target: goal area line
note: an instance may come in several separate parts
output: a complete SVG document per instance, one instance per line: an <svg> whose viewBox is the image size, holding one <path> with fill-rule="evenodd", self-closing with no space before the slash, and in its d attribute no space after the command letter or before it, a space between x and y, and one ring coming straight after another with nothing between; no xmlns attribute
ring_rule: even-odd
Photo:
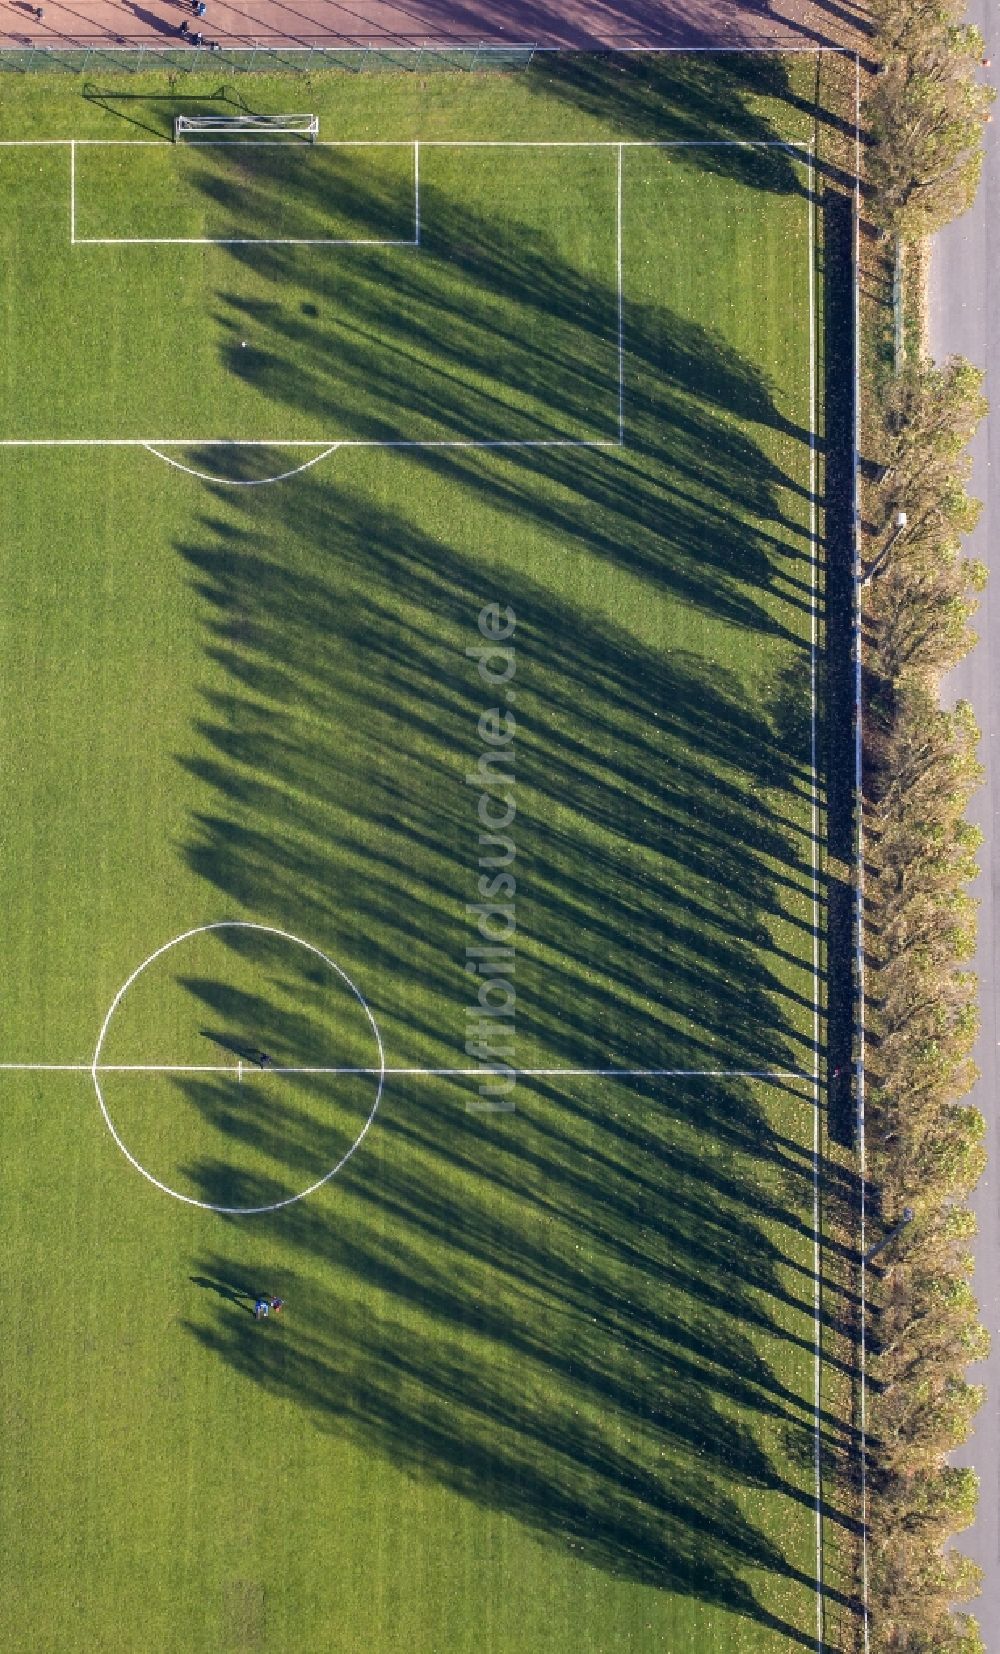
<svg viewBox="0 0 1000 1654"><path fill-rule="evenodd" d="M372 147L412 150L412 235L391 237L241 236L82 236L77 233L77 149L83 142L90 147L156 147L176 152L176 144L147 140L71 140L69 144L70 246L259 246L395 248L418 248L420 243L419 166L420 140L405 140L395 144L370 145L365 141L330 144L325 147L366 149ZM185 141L180 148L213 147L224 149L270 146L284 147L273 140L204 138ZM307 147L316 148L315 140Z"/></svg>

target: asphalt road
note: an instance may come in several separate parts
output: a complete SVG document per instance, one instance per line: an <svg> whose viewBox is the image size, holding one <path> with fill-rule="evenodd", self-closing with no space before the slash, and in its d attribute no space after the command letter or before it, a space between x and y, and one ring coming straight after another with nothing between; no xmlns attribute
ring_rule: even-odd
<svg viewBox="0 0 1000 1654"><path fill-rule="evenodd" d="M945 683L946 700L966 698L972 701L983 736L981 753L988 768L987 782L973 801L971 814L987 835L974 892L981 902L979 949L975 965L980 978L982 1023L976 1056L982 1076L971 1098L987 1119L989 1166L972 1200L979 1220L975 1282L984 1321L993 1335L992 1357L970 1373L987 1387L987 1399L969 1442L954 1456L954 1462L975 1467L982 1481L978 1519L958 1543L985 1569L984 1592L975 1609L990 1654L1000 1654L1000 1129L998 1125L998 1019L996 998L1000 979L1000 892L1000 548L994 543L1000 528L1000 184L1000 102L987 129L987 154L982 186L973 209L938 237L931 262L930 350L938 361L956 352L987 369L986 393L995 407L974 441L973 493L985 502L982 519L967 548L989 566L992 578L975 624L981 642ZM1000 14L994 0L971 0L969 16L983 31L992 63L991 78L1000 75Z"/></svg>

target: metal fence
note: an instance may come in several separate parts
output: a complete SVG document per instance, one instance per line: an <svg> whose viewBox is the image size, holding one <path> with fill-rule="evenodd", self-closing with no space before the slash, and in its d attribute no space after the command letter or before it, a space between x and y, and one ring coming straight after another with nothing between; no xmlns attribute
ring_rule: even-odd
<svg viewBox="0 0 1000 1654"><path fill-rule="evenodd" d="M519 70L528 67L537 49L533 44L428 44L409 47L373 46L351 47L250 45L234 47L205 42L201 45L57 47L38 45L0 48L0 72L135 73L160 70L183 74L222 67L239 73L268 71L307 74L327 69L354 73L452 71L471 72Z"/></svg>

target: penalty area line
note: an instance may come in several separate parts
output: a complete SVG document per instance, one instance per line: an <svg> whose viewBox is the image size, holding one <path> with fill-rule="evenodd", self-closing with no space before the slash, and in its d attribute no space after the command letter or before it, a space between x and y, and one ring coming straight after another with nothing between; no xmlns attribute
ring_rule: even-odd
<svg viewBox="0 0 1000 1654"><path fill-rule="evenodd" d="M189 246L270 246L381 247L406 248L418 246L417 242L411 239L236 237L74 237L72 244L78 246L178 245Z"/></svg>
<svg viewBox="0 0 1000 1654"><path fill-rule="evenodd" d="M341 444L335 443L300 464L273 476L251 479L228 478L203 472L180 461L150 445L146 445L146 451L173 467L197 479L217 485L236 487L258 487L280 482L306 471L337 451Z"/></svg>

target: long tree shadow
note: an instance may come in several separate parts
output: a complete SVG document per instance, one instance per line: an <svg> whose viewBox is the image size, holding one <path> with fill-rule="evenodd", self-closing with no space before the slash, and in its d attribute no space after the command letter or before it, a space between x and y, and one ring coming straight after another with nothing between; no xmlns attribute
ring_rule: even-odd
<svg viewBox="0 0 1000 1654"><path fill-rule="evenodd" d="M188 1321L190 1334L254 1383L295 1401L314 1422L525 1526L607 1572L720 1605L809 1647L815 1581L770 1522L748 1515L753 1491L809 1529L813 1432L833 1451L854 1445L849 1427L813 1402L812 1139L793 1124L810 1117L814 1043L812 768L809 675L808 435L788 397L720 337L652 300L629 307L629 442L627 448L410 453L403 492L336 464L274 489L208 488L199 527L180 548L206 619L204 714L180 760L206 799L179 848L191 868L231 903L329 947L373 1005L394 1064L428 1069L469 1062L470 944L478 945L482 715L497 702L516 712L513 816L488 844L516 881L516 1061L540 1070L673 1069L693 1076L625 1081L539 1074L516 1087L517 1113L468 1113L469 1090L438 1076L389 1083L373 1136L324 1198L288 1207L273 1223L298 1272L281 1344L258 1337L225 1297ZM443 249L465 248L445 282L430 237L425 261L338 264L337 322L317 339L314 316L332 305L331 278L289 248L256 252L254 294L233 285L216 300L228 337L252 333L252 352L225 346L228 361L284 408L339 423L357 441L397 440L404 426L467 439L494 413L534 436L573 429L614 438L616 290L580 274L535 225L518 234L449 197L443 183L424 197ZM194 1156L184 1171L203 1201L260 1206L301 1183L309 1116L289 1090L278 1138L257 1108L231 1109L219 1078L178 1077L186 1100L230 1137L234 1156ZM515 614L516 675L505 699L477 673L478 614L490 600ZM315 1055L322 1041L307 1007L293 1020L254 1003L253 1026L270 1050ZM268 1132L274 1177L239 1169L240 1139L259 1146ZM239 1280L240 1265L221 1248L195 1266L205 1282ZM706 653L697 628L724 619L735 639L729 660ZM254 482L276 458L231 451L228 479ZM649 629L641 615L674 604L694 619L687 630ZM228 1004L226 982L191 978L197 1010ZM634 586L609 612L602 583L609 568ZM235 181L215 171L204 186L235 211ZM756 648L773 650L775 672L763 682L748 664ZM515 524L523 555L488 555ZM823 1515L849 1528L852 1519L825 1493ZM762 1088L745 1071L782 1075Z"/></svg>
<svg viewBox="0 0 1000 1654"><path fill-rule="evenodd" d="M594 118L607 118L610 112L620 136L635 139L698 144L697 164L706 170L735 177L752 188L782 194L799 192L804 186L789 153L780 147L782 134L775 128L773 112L793 101L784 57L780 53L730 54L725 61L712 53L628 54L608 53L562 53L541 64L533 77L544 97L557 99Z"/></svg>
<svg viewBox="0 0 1000 1654"><path fill-rule="evenodd" d="M565 442L618 444L619 302L612 276L612 243L595 252L591 268L581 269L540 223L491 219L474 198L459 203L426 176L422 183L423 239L418 257L369 248L328 266L288 246L233 250L236 260L253 267L253 292L224 291L217 314L230 370L290 410L310 409L317 427L351 443L443 443L417 451L427 468L458 477L506 509L529 512L539 525L583 543L595 554L739 624L781 630L770 594L804 608L808 603L808 550L797 538L806 491L796 454L810 442L803 406L789 417L761 373L712 330L639 297L626 304L623 333L626 446L614 468L600 449ZM363 187L343 161L338 212L379 238L399 227L396 191ZM239 223L245 195L243 180L206 163L200 186ZM281 195L290 187L279 160L265 151L255 170L256 190ZM472 443L522 441L506 468L489 467ZM322 209L306 170L295 180L304 213ZM247 453L237 449L226 456L233 480L252 480ZM218 451L199 460L199 469L218 469ZM300 305L287 302L290 291L306 295ZM779 446L791 463L776 463Z"/></svg>
<svg viewBox="0 0 1000 1654"><path fill-rule="evenodd" d="M574 1543L592 1562L769 1619L736 1570L744 1565L796 1578L733 1501L733 1486L756 1485L807 1505L812 1495L768 1459L746 1418L774 1417L806 1443L814 1426L807 1398L781 1376L774 1347L810 1358L812 1277L796 1259L796 1235L810 1241L811 1166L782 1148L748 1082L720 1082L677 1097L653 1092L610 1109L535 1085L518 1106L517 1131L500 1144L447 1101L383 1103L379 1159L348 1185L366 1214L354 1233L315 1208L295 1208L284 1223L315 1279L278 1364L220 1319L196 1335L259 1382L282 1387L319 1419L397 1457L405 1433L415 1468ZM323 480L301 479L292 495L274 490L206 518L202 539L184 549L209 619L208 654L232 687L210 695L197 751L183 759L218 801L194 826L185 854L218 889L306 935L336 936L337 955L365 984L379 1019L407 1042L398 1060L448 1064L461 1055L468 990L462 961L470 933L461 878L476 801L462 777L474 763L483 687L464 649L481 592L478 562L402 514ZM781 683L772 708L751 707L731 672L706 677L698 658L655 653L521 573L507 573L502 596L522 618L518 630L518 1038L550 1062L593 1067L615 1060L696 1068L742 1062L799 1069L810 1059L807 979L795 990L780 952L768 957L769 927L804 910L811 854L794 803L809 738ZM469 1307L497 1302L508 1307L478 1310L475 1329L499 1361L532 1366L550 1397L523 1416L516 1402L479 1394L482 1362L466 1346ZM252 1206L288 1190L242 1181L221 1161L186 1168L202 1199ZM377 1290L385 1345L370 1353L371 1326L328 1282L346 1274L363 1296ZM255 1005L253 1024L278 1051L316 1048L308 1027L271 1026ZM219 1082L183 1080L186 1097L217 1119ZM284 1133L290 1189L309 1153L291 1118ZM344 1361L366 1372L352 1408L341 1384ZM772 1192L747 1211L753 1166L764 1169ZM578 1391L595 1418L562 1438ZM641 1431L649 1463L621 1449L618 1435ZM195 984L198 1004L217 1004L226 988ZM846 1431L832 1416L821 1427L841 1447ZM544 1431L560 1444L550 1465L541 1450ZM532 1329L513 1306L534 1305ZM407 1311L425 1319L403 1334Z"/></svg>
<svg viewBox="0 0 1000 1654"><path fill-rule="evenodd" d="M598 626L526 577L508 575L506 595L523 620L519 635L518 831L532 874L522 942L522 1035L539 1034L550 1053L589 1066L606 1065L610 1042L636 1066L658 1066L667 1042L678 1067L737 1066L802 1069L811 1049L800 1015L811 1005L809 971L768 960L764 937L779 926L806 934L812 843L783 813L783 788L808 759L798 730L794 758L769 719L737 698L734 679L720 669L707 685L699 660L646 652L608 622ZM235 683L232 694L213 693L200 731L202 752L183 761L230 805L228 818L206 817L187 851L194 867L234 898L251 891L261 912L291 907L325 929L330 907L324 862L314 848L333 840L352 889L352 948L385 931L385 962L441 995L455 1009L437 1023L436 1056L443 1060L463 1038L465 902L475 888L455 892L455 869L469 862L476 796L463 779L474 766L483 687L465 652L479 572L475 560L424 534L401 514L305 479L276 503L276 538L265 552L264 509L254 502L252 546L227 531L218 550L193 545L186 551L214 613L212 655ZM574 974L573 1010L551 1010L552 950ZM323 729L366 729L364 745L330 746ZM335 557L312 551L325 538ZM444 925L454 940L437 946Z"/></svg>
<svg viewBox="0 0 1000 1654"><path fill-rule="evenodd" d="M776 193L794 193L803 187L788 152L779 148L781 137L774 115L793 110L853 138L853 113L844 116L821 99L795 87L787 55L779 51L741 54L683 53L561 53L541 65L532 78L542 96L562 101L597 119L612 109L623 138L696 143L705 147L697 162L707 170L738 177L753 188ZM746 146L743 150L722 147L735 141Z"/></svg>
<svg viewBox="0 0 1000 1654"><path fill-rule="evenodd" d="M516 1134L461 1117L459 1098L444 1092L389 1112L379 1159L349 1174L335 1222L316 1206L292 1208L281 1231L304 1259L289 1342L277 1364L224 1317L190 1324L191 1333L254 1381L300 1402L323 1428L350 1433L397 1463L442 1480L478 1504L510 1511L558 1547L571 1541L585 1560L617 1574L717 1602L777 1627L740 1576L748 1566L811 1585L751 1523L733 1494L740 1484L786 1495L812 1510L812 1493L776 1468L756 1440L754 1418L779 1418L802 1455L813 1435L808 1399L783 1385L751 1336L768 1298L782 1299L781 1258L747 1210L739 1154L729 1160L730 1184L705 1185L705 1164L676 1165L670 1124L644 1110L639 1124L556 1084L532 1091L520 1108ZM207 1199L230 1187L230 1167L203 1165L197 1172ZM728 1082L716 1100L755 1114L746 1086ZM845 1444L844 1426L832 1415L822 1423L832 1443ZM200 1267L228 1279L233 1266L215 1257ZM768 1316L767 1341L783 1338L779 1323ZM261 1191L248 1181L239 1192L251 1202ZM791 1640L809 1640L786 1622L779 1623Z"/></svg>

